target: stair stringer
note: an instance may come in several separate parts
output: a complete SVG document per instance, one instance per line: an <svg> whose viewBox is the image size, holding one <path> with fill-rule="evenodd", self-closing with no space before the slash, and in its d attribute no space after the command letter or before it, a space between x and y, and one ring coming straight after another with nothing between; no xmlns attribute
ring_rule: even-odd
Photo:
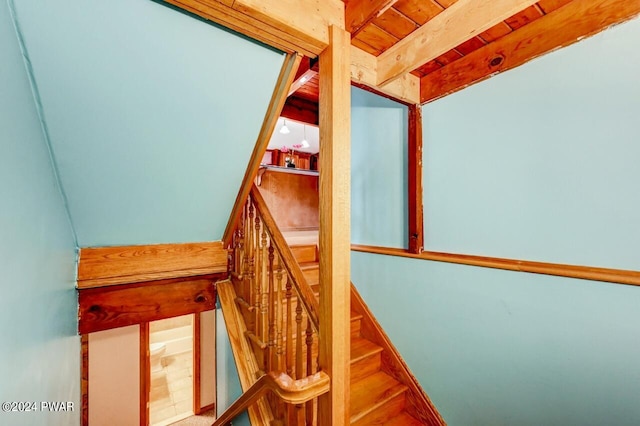
<svg viewBox="0 0 640 426"><path fill-rule="evenodd" d="M357 291L352 282L351 287L351 310L362 315L360 334L365 338L382 347L382 369L386 373L409 388L406 393L407 404L406 409L408 413L426 425L435 426L444 426L446 423L409 369L397 350Z"/></svg>
<svg viewBox="0 0 640 426"><path fill-rule="evenodd" d="M253 350L246 337L245 338L247 329L243 317L235 301L236 295L233 285L228 279L217 283L217 291L234 358L237 368L242 389L244 393L256 382L260 375L258 364ZM259 399L257 403L248 407L247 411L252 425L268 425L272 424L274 417L271 409L266 398L264 397Z"/></svg>

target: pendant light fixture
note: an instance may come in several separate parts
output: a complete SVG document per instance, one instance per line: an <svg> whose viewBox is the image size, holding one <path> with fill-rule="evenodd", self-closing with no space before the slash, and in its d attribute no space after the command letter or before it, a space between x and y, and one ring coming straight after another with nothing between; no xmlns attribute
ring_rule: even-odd
<svg viewBox="0 0 640 426"><path fill-rule="evenodd" d="M303 124L303 129L304 135L303 139L301 143L302 148L309 148L310 146L310 145L306 139L306 125Z"/></svg>
<svg viewBox="0 0 640 426"><path fill-rule="evenodd" d="M283 119L283 124L279 132L282 134L289 134L290 132L290 131L286 124L286 119Z"/></svg>

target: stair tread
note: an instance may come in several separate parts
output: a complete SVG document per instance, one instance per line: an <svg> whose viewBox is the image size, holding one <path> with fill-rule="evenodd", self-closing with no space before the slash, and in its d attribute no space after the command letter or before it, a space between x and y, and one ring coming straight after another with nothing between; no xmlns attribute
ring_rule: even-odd
<svg viewBox="0 0 640 426"><path fill-rule="evenodd" d="M304 271L309 270L318 269L319 267L319 262L315 261L313 262L303 262L299 263L300 268Z"/></svg>
<svg viewBox="0 0 640 426"><path fill-rule="evenodd" d="M386 420L382 423L378 423L386 426L422 426L423 424L422 422L414 417L410 416L407 412L403 412L397 416L393 416L393 418ZM362 426L366 425L371 426L379 424L366 421L362 422ZM351 423L355 426L360 426L359 422Z"/></svg>
<svg viewBox="0 0 640 426"><path fill-rule="evenodd" d="M351 385L351 402L350 400L351 424L362 418L367 414L381 407L384 403L405 392L408 388L384 372L380 371L356 382Z"/></svg>
<svg viewBox="0 0 640 426"><path fill-rule="evenodd" d="M351 359L351 364L374 354L382 352L383 348L368 340L364 338L360 337L353 337L351 340L351 347L350 351Z"/></svg>

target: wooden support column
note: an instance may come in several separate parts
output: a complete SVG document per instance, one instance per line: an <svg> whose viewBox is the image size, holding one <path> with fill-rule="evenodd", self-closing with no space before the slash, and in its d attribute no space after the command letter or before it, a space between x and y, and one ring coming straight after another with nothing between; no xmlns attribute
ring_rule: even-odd
<svg viewBox="0 0 640 426"><path fill-rule="evenodd" d="M412 253L418 254L422 252L424 247L423 214L422 158L423 154L422 145L422 111L420 105L409 105L408 142L408 199L409 207L408 211L409 251Z"/></svg>
<svg viewBox="0 0 640 426"><path fill-rule="evenodd" d="M320 175L320 235L319 240L320 274L319 365L331 378L331 391L319 398L318 423L322 425L348 425L350 416L349 410L350 338L349 326L350 310L350 36L348 32L332 25L329 29L329 46L320 55Z"/></svg>

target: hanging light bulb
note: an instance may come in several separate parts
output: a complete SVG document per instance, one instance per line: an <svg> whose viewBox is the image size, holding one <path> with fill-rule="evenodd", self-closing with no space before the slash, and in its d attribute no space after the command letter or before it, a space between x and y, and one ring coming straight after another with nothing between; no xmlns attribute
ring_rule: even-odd
<svg viewBox="0 0 640 426"><path fill-rule="evenodd" d="M310 145L306 139L306 125L303 124L303 129L304 135L303 139L301 143L302 148L309 148L310 146Z"/></svg>
<svg viewBox="0 0 640 426"><path fill-rule="evenodd" d="M286 124L286 119L283 119L283 125L280 130L280 133L283 134L289 134L290 132L290 131Z"/></svg>

